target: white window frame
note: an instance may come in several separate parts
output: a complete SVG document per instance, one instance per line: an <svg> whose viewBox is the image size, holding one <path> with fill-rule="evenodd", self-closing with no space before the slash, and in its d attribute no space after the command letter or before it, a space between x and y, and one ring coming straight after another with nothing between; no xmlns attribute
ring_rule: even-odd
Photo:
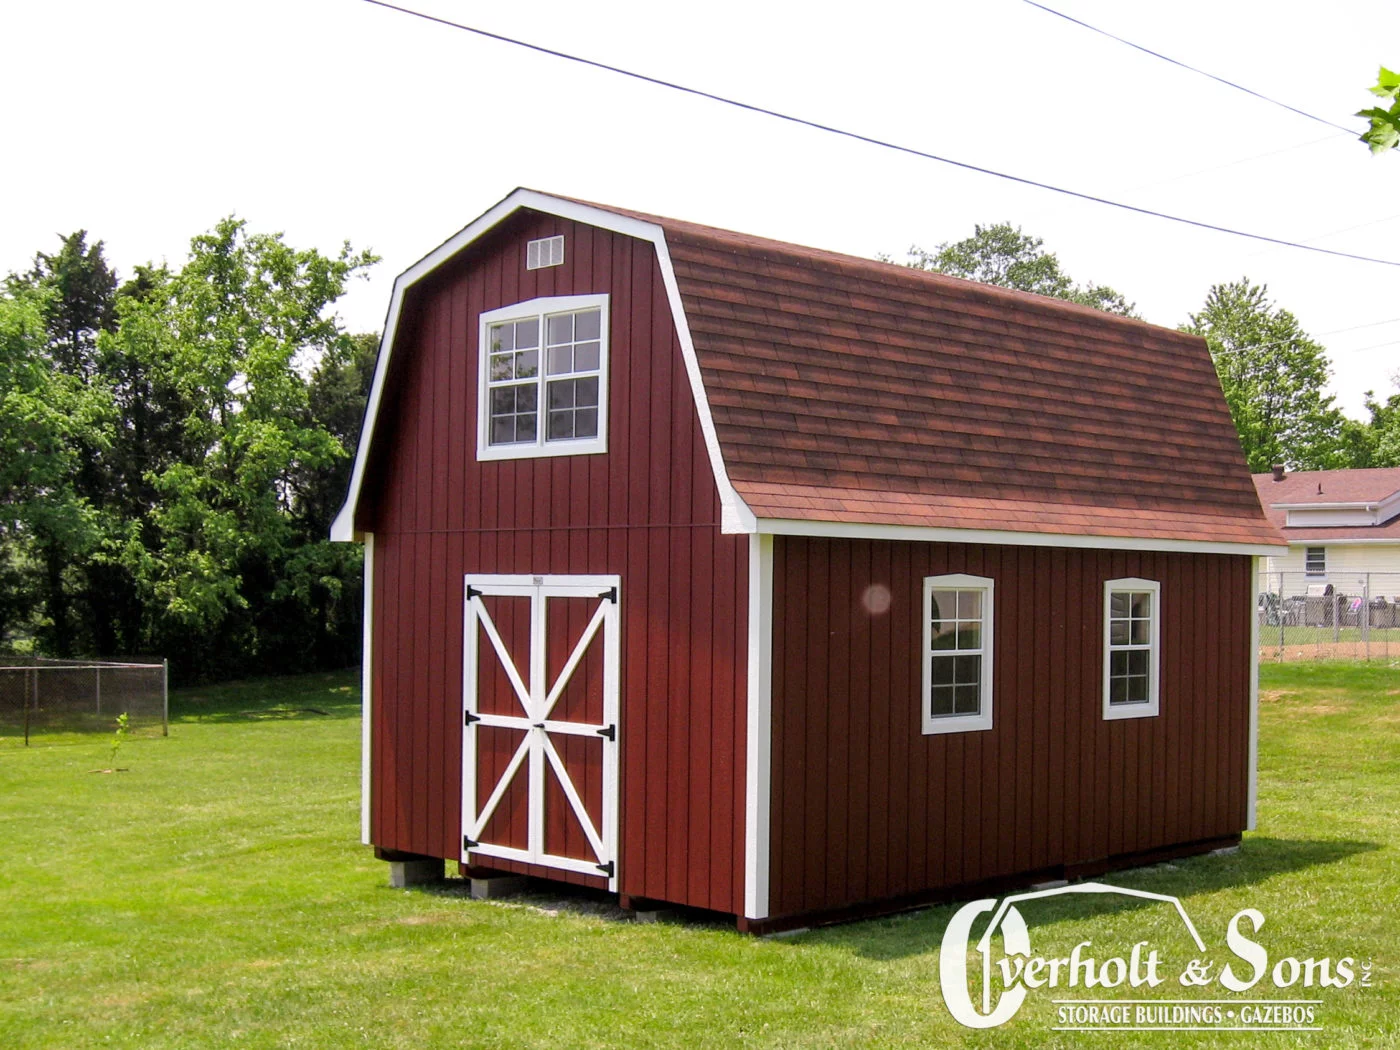
<svg viewBox="0 0 1400 1050"><path fill-rule="evenodd" d="M1160 708L1160 637L1161 617L1160 582L1139 578L1105 580L1103 594L1103 664L1102 697L1103 717L1107 720L1158 716ZM1128 644L1115 646L1111 643L1112 594L1118 592L1147 592L1151 594L1151 622L1149 643L1145 646ZM1145 650L1149 652L1148 698L1146 702L1110 704L1110 686L1112 655L1114 651Z"/></svg>
<svg viewBox="0 0 1400 1050"><path fill-rule="evenodd" d="M610 343L609 297L606 293L585 295L541 297L482 313L480 317L477 350L478 366L477 461L487 461L607 453L607 438ZM546 366L547 320L549 316L595 308L600 310L600 338L598 432L594 438L547 440ZM535 443L490 444L490 355L488 339L490 326L506 322L524 320L533 317L540 318L540 360L537 433Z"/></svg>
<svg viewBox="0 0 1400 1050"><path fill-rule="evenodd" d="M922 667L921 719L924 735L991 730L993 725L993 702L994 582L992 578L961 574L950 574L924 578L921 608L923 617L921 661ZM973 715L933 715L931 710L932 662L934 651L932 647L932 593L941 589L982 590L982 628L980 632L982 668L980 679L979 713ZM952 651L938 650L944 654Z"/></svg>
<svg viewBox="0 0 1400 1050"><path fill-rule="evenodd" d="M1326 546L1304 546L1304 567L1305 575L1309 577L1321 578L1327 576L1326 551ZM1309 565L1311 551L1321 551L1321 567L1315 570Z"/></svg>

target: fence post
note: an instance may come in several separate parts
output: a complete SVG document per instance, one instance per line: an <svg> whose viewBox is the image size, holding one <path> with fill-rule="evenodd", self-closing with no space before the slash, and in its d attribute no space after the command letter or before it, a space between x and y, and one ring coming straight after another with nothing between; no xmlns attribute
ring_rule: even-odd
<svg viewBox="0 0 1400 1050"><path fill-rule="evenodd" d="M1361 629L1364 646L1365 658L1369 663L1370 657L1370 639L1369 622L1371 617L1370 606L1370 572L1368 571L1362 581L1363 595L1361 613Z"/></svg>
<svg viewBox="0 0 1400 1050"><path fill-rule="evenodd" d="M99 666L94 668L95 678L96 715L100 716L101 712L101 683L100 674L101 668Z"/></svg>
<svg viewBox="0 0 1400 1050"><path fill-rule="evenodd" d="M29 747L30 712L29 708L30 700L30 691L27 687L23 692L23 702L24 746ZM32 671L35 681L34 689L37 693L37 667Z"/></svg>
<svg viewBox="0 0 1400 1050"><path fill-rule="evenodd" d="M168 738L168 658L163 658L162 665L162 691L163 713L163 730L162 735Z"/></svg>

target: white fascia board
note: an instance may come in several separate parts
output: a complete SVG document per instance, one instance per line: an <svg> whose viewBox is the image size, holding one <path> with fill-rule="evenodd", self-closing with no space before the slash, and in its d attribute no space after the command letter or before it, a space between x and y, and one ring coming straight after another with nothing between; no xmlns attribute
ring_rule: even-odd
<svg viewBox="0 0 1400 1050"><path fill-rule="evenodd" d="M1101 536L996 530L984 530L863 523L847 523L786 519L761 518L756 522L759 534L812 536L823 537L1064 547L1073 548L1252 555L1279 555L1287 552L1288 546L1259 544L1159 539L1144 537Z"/></svg>
<svg viewBox="0 0 1400 1050"><path fill-rule="evenodd" d="M1393 546L1400 545L1400 536L1391 535L1387 537L1335 539L1324 537L1317 537L1305 539L1292 539L1288 541L1290 548L1326 547L1343 546ZM1343 528L1360 528L1365 526L1339 526Z"/></svg>
<svg viewBox="0 0 1400 1050"><path fill-rule="evenodd" d="M656 250L700 424L721 500L723 533L756 532L755 518L728 478L663 229L658 225L523 188L518 189L401 274L395 282L347 497L332 526L330 538L335 541L353 541L361 538L354 532L353 521L364 473L406 290L522 208L534 210L650 242Z"/></svg>
<svg viewBox="0 0 1400 1050"><path fill-rule="evenodd" d="M1362 502L1326 502L1290 503L1276 503L1271 505L1271 509L1286 510L1360 510L1375 511L1380 504L1375 501L1366 501Z"/></svg>

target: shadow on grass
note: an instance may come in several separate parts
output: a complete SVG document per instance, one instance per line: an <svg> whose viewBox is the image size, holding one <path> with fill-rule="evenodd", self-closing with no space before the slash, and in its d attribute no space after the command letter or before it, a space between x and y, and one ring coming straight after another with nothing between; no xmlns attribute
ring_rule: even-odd
<svg viewBox="0 0 1400 1050"><path fill-rule="evenodd" d="M1253 885L1272 877L1339 862L1383 847L1377 843L1346 840L1294 840L1250 835L1236 854L1198 856L1154 865L1106 873L1093 881L1179 897L1189 914L1189 899L1195 895ZM892 960L937 951L943 931L952 915L965 900L918 911L847 924L821 927L787 943L820 943L844 947L869 959ZM1163 902L1123 896L1070 894L1017 904L1031 930L1053 926L1062 921L1078 921L1171 906ZM1001 897L1007 895L987 893L976 897Z"/></svg>
<svg viewBox="0 0 1400 1050"><path fill-rule="evenodd" d="M181 723L240 723L264 721L290 721L355 718L361 714L358 669L225 683L177 690L170 693L170 720L173 725Z"/></svg>
<svg viewBox="0 0 1400 1050"><path fill-rule="evenodd" d="M1251 835L1237 854L1200 856L1110 873L1093 880L1180 897L1188 904L1193 895L1257 883L1273 876L1334 863L1382 848L1377 843L1341 840L1294 840ZM968 900L992 894L971 893L952 903L926 906L877 918L831 924L777 937L777 942L794 947L819 944L843 948L871 960L889 961L938 951L943 931L955 910ZM601 890L527 877L520 891L492 900L494 905L523 908L545 915L566 914L615 922L634 922L635 914L618 908L616 895ZM1162 902L1130 897L1068 894L1019 905L1030 929L1049 927L1063 921L1077 921L1134 912L1149 907L1170 907ZM736 930L733 917L701 910L677 907L663 911L664 920L694 929ZM451 877L439 882L414 887L414 892L450 900L470 900L470 879Z"/></svg>
<svg viewBox="0 0 1400 1050"><path fill-rule="evenodd" d="M618 923L647 922L640 916L651 915L654 922L681 925L691 929L736 930L733 916L708 910L666 905L656 912L641 912L622 909L618 903L618 895L602 889L524 876L518 890L490 899L489 904L510 908L519 908L550 916L563 914ZM446 900L471 901L471 878L450 876L438 882L413 886L411 891Z"/></svg>

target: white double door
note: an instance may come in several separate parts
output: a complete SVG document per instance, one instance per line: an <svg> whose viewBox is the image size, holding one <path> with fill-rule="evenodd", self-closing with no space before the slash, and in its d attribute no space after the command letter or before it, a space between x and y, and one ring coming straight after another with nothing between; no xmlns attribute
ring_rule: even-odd
<svg viewBox="0 0 1400 1050"><path fill-rule="evenodd" d="M617 889L620 577L473 575L465 579L463 726L463 862L496 857L607 878L609 889Z"/></svg>

